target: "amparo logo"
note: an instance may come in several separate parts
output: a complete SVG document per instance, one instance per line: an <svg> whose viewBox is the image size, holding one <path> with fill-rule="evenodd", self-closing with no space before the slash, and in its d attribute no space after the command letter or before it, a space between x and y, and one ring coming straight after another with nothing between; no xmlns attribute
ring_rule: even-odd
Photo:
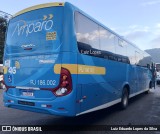
<svg viewBox="0 0 160 134"><path fill-rule="evenodd" d="M52 29L53 25L53 20L49 19L50 20L35 21L27 22L24 20L17 21L19 22L17 23L12 34L12 38L16 33L18 36L25 35L27 37L28 35L33 33L40 32L43 30L48 31Z"/></svg>

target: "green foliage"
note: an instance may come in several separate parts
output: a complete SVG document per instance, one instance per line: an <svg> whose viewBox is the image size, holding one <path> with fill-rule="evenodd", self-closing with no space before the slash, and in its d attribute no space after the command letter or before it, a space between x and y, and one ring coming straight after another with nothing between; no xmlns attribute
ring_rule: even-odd
<svg viewBox="0 0 160 134"><path fill-rule="evenodd" d="M3 56L4 48L5 36L7 25L7 20L5 18L1 17L0 18L0 64L3 64Z"/></svg>

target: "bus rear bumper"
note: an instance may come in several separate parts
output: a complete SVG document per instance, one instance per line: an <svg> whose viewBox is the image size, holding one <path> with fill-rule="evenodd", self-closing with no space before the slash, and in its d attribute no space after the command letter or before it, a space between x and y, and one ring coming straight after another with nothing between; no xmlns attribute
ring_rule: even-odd
<svg viewBox="0 0 160 134"><path fill-rule="evenodd" d="M73 107L68 105L67 107L66 103L68 103L64 100L60 100L56 99L51 101L44 101L38 100L40 101L22 99L10 96L9 94L8 96L6 92L4 92L3 97L4 106L11 108L13 108L23 110L34 112L49 114L53 115L66 116L76 116L75 112Z"/></svg>

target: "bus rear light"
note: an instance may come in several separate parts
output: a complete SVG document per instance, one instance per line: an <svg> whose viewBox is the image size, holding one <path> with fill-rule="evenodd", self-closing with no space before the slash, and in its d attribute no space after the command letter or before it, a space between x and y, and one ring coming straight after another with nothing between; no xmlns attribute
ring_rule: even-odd
<svg viewBox="0 0 160 134"><path fill-rule="evenodd" d="M3 88L6 93L9 89L10 88L16 88L13 86L8 86L5 84L4 83Z"/></svg>
<svg viewBox="0 0 160 134"><path fill-rule="evenodd" d="M4 82L4 74L2 77L2 84L6 84Z"/></svg>
<svg viewBox="0 0 160 134"><path fill-rule="evenodd" d="M68 95L70 92L71 94L72 88L72 80L71 75L68 69L64 68L61 68L61 70L59 84L56 88L52 89L53 88L41 88L41 90L47 90L51 91L54 95L58 97Z"/></svg>
<svg viewBox="0 0 160 134"><path fill-rule="evenodd" d="M57 96L64 96L68 94L72 91L72 82L71 75L69 71L70 70L68 70L65 68L61 68L60 81L59 85L55 90L54 88L53 93Z"/></svg>
<svg viewBox="0 0 160 134"><path fill-rule="evenodd" d="M15 88L15 86L10 86L6 85L5 81L3 81L3 88L5 92L7 92L9 88Z"/></svg>
<svg viewBox="0 0 160 134"><path fill-rule="evenodd" d="M56 91L56 95L61 96L62 94L66 94L68 90L66 89L68 88L60 88Z"/></svg>
<svg viewBox="0 0 160 134"><path fill-rule="evenodd" d="M14 86L8 86L5 82L5 76L3 74L3 81L2 82L4 91L7 92L9 88L17 88Z"/></svg>
<svg viewBox="0 0 160 134"><path fill-rule="evenodd" d="M14 101L12 100L8 100L9 103L14 103Z"/></svg>

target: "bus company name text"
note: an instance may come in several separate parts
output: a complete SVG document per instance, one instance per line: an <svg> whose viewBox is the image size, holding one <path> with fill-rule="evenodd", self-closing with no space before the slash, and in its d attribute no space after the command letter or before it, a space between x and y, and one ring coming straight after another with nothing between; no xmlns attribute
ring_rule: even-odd
<svg viewBox="0 0 160 134"><path fill-rule="evenodd" d="M26 37L30 34L38 32L41 32L43 30L48 31L52 29L53 25L53 20L42 21L34 22L27 24L27 23L26 21L22 21L22 20L18 22L12 34L12 38L16 32L18 36L24 35L25 33Z"/></svg>
<svg viewBox="0 0 160 134"><path fill-rule="evenodd" d="M83 54L85 54L89 55L87 54L91 55L94 54L92 55L97 55L101 54L101 51L97 51L89 50L81 50L82 55Z"/></svg>

